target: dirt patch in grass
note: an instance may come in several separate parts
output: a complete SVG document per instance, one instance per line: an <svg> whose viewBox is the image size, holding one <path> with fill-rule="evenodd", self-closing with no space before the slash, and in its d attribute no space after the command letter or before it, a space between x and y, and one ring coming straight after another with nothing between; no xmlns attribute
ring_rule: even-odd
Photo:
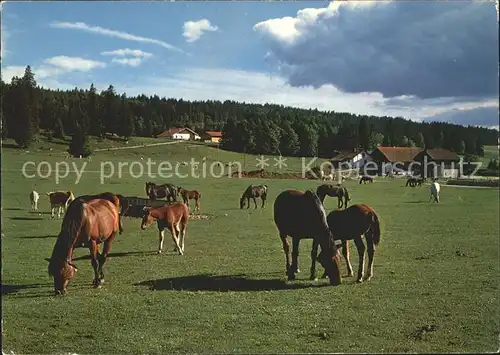
<svg viewBox="0 0 500 355"><path fill-rule="evenodd" d="M261 170L243 171L241 173L241 177L250 178L254 178L277 179L303 179L302 173L296 173L292 172L282 173L278 172L266 171L263 169L259 169ZM306 179L314 178L310 173L306 173ZM235 172L231 175L234 177L238 177L240 172Z"/></svg>
<svg viewBox="0 0 500 355"><path fill-rule="evenodd" d="M192 214L188 217L192 220L204 220L213 219L215 216L207 214Z"/></svg>

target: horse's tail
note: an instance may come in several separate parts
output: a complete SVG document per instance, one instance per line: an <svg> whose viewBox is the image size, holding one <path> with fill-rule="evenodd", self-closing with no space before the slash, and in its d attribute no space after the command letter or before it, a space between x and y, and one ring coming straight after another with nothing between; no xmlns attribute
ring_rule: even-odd
<svg viewBox="0 0 500 355"><path fill-rule="evenodd" d="M371 212L371 220L372 218L371 226L370 228L372 232L372 236L374 244L377 245L380 243L381 235L380 226L380 222L376 213L375 212Z"/></svg>

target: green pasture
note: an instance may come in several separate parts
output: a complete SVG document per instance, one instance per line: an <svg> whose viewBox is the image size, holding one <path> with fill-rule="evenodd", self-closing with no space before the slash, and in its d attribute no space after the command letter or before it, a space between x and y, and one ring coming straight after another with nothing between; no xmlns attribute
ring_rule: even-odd
<svg viewBox="0 0 500 355"><path fill-rule="evenodd" d="M353 278L345 278L339 287L328 286L326 280L309 281L311 240L303 240L300 245L299 266L301 270L295 282L286 283L284 254L273 220L272 205L276 196L285 189L315 189L320 181L283 179L279 180L219 178L172 178L167 181L202 192L201 212L208 219L193 219L188 226L184 257L174 254L170 235L165 241L165 254L156 255L158 234L154 226L141 232L139 219L123 218L125 233L117 237L104 268L106 279L101 289L92 289L93 272L86 249L76 249L74 262L79 269L65 296L55 297L45 258L50 257L62 220L52 219L45 191L70 189L77 195L110 191L121 194L144 197L144 182L165 180L160 178L132 177L127 171L100 184L99 169L102 162L134 162L143 159L186 161L190 159L227 162L244 159L242 155L203 146L184 143L119 151L95 152L91 161L63 158L64 145L41 141L27 152L8 147L2 149L2 346L4 351L24 354L67 353L87 354L188 353L442 352L491 352L499 349L499 217L498 190L442 186L440 204L428 203L429 187L405 188L405 179L376 179L373 184L359 185L356 180L345 182L354 203L368 203L376 209L382 222L382 238L375 255L373 280L356 285ZM76 185L74 172L57 184L53 177L27 179L20 170L26 161L74 162L78 168L87 163L80 181ZM266 183L269 188L268 205L263 209L239 209L239 196L250 183ZM34 187L41 195L38 214L30 212L29 192ZM356 274L358 257L355 246L351 242L351 262ZM300 171L301 159L288 159L290 171ZM255 170L255 156L246 155L247 170ZM336 208L337 200L326 199L326 211Z"/></svg>

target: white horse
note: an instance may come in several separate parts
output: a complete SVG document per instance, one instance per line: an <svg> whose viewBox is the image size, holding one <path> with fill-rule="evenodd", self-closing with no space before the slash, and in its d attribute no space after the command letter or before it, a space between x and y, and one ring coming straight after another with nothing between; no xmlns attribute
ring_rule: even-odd
<svg viewBox="0 0 500 355"><path fill-rule="evenodd" d="M439 203L439 198L440 186L438 182L433 182L430 186L430 197L429 202L430 202L434 199L435 202Z"/></svg>
<svg viewBox="0 0 500 355"><path fill-rule="evenodd" d="M38 209L38 205L39 195L37 191L34 190L30 192L30 196L31 208L33 211L37 211Z"/></svg>

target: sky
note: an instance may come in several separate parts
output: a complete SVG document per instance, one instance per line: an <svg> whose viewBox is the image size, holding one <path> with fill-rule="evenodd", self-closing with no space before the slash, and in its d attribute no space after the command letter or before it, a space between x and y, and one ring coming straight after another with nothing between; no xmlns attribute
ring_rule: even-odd
<svg viewBox="0 0 500 355"><path fill-rule="evenodd" d="M498 4L487 1L398 1L231 1L93 2L2 2L1 43L2 80L9 82L13 76L22 76L26 65L32 66L38 85L56 89L88 88L93 83L99 91L113 85L118 93L130 96L141 94L188 100L229 100L258 103L272 103L295 107L380 116L402 117L417 121L439 121L499 128Z"/></svg>

